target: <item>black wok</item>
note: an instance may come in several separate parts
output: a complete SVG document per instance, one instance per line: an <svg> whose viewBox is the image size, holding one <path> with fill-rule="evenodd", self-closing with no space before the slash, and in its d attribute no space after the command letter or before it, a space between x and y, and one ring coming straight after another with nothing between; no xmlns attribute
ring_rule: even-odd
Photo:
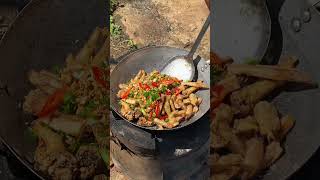
<svg viewBox="0 0 320 180"><path fill-rule="evenodd" d="M37 142L32 141L26 137L27 127L26 122L33 118L23 113L21 107L24 97L32 87L29 84L26 76L28 71L32 69L38 70L43 69L48 69L55 65L62 65L66 56L69 52L76 52L82 46L96 26L105 26L107 22L106 14L107 8L105 2L100 0L34 0L24 8L3 38L0 45L0 54L2 66L0 72L1 91L0 102L0 110L1 114L0 123L0 135L2 140L12 152L16 155L18 159L40 178L44 179L44 177L33 169L33 153Z"/></svg>
<svg viewBox="0 0 320 180"><path fill-rule="evenodd" d="M157 130L157 127L146 127L137 125L136 122L128 121L121 115L120 110L119 100L116 95L119 90L119 84L128 82L131 79L137 74L139 70L145 70L146 72L150 72L155 69L159 70L172 58L178 55L186 55L187 51L175 48L169 47L148 47L136 51L130 54L124 56L120 58L120 62L114 69L111 74L110 81L110 98L111 108L124 120L136 126L146 129L153 130ZM189 125L193 123L199 119L209 110L210 106L210 93L209 89L204 89L206 90L201 90L196 93L199 96L204 100L200 105L199 110L192 118L187 121L182 122L180 125L175 128L163 130L172 130L181 128ZM203 80L205 84L210 85L210 69L208 63L203 59L199 58L198 65L197 63L198 80Z"/></svg>
<svg viewBox="0 0 320 180"><path fill-rule="evenodd" d="M240 11L230 12L230 8L239 8L239 6L232 6L237 2L221 0L211 7L215 10L213 22L218 29L214 28L211 33L211 37L216 38L211 49L219 54L235 57L238 62L245 58L241 55L256 57L259 59L264 55L264 63L277 63L280 55L291 55L299 58L300 63L298 69L309 73L319 85L320 81L319 69L320 65L319 56L320 56L318 47L319 41L320 23L320 15L316 8L312 6L311 1L291 0L267 0L265 4L263 1L237 0L238 3L264 4L268 6L265 10L258 14L263 15L269 10L270 19L266 21L262 19L259 23L269 22L266 29L257 29L256 33L262 30L266 30L261 35L270 37L270 40L261 41L261 38L255 38L250 31L242 31L251 27L246 24L238 25L237 16L234 20L231 15L239 14ZM287 179L306 163L309 158L319 149L320 125L320 115L319 111L320 101L320 89L315 89L306 91L292 92L283 92L273 100L281 114L290 114L295 118L296 122L295 126L288 135L284 144L285 152L281 158L271 167L261 179L266 180L282 180ZM301 27L298 31L293 28L292 24L295 19L302 23ZM265 47L257 51L253 51L251 55L247 51L258 47ZM306 21L303 16L306 12L310 14L310 19ZM252 16L244 18L244 22L251 22ZM230 31L236 30L236 32L230 36ZM226 21L226 16L232 20ZM231 29L236 24L237 29ZM270 25L272 31L268 30ZM301 180L307 178L297 178Z"/></svg>

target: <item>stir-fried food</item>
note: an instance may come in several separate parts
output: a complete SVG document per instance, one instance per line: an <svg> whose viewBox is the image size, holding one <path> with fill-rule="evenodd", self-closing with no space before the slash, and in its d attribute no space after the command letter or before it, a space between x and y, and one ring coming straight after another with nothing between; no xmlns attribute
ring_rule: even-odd
<svg viewBox="0 0 320 180"><path fill-rule="evenodd" d="M303 83L314 87L314 83L307 74L300 72L294 68L296 64L296 59L284 56L276 67L261 65L237 65L219 64L220 68L224 69L219 81L212 86L211 91L211 116L213 120L211 123L211 150L210 158L211 172L211 178L215 180L244 179L242 180L252 179L268 168L279 159L284 152L283 144L286 136L293 127L295 123L294 119L291 115L285 114L280 114L274 104L265 100L266 97L278 88L283 87L288 81L292 82ZM288 72L294 72L294 74L302 74L305 75L298 78L296 76L288 76Z"/></svg>
<svg viewBox="0 0 320 180"><path fill-rule="evenodd" d="M35 89L30 91L26 97L23 105L24 111L36 116L36 120L32 123L31 128L38 138L38 145L35 152L35 168L50 176L53 179L85 179L92 178L100 173L105 173L109 164L108 114L109 110L109 104L108 77L109 71L106 67L108 46L108 30L104 28L96 28L86 44L77 55L71 54L67 56L65 68L55 68L51 71L43 70L38 71L32 70L29 74L29 79Z"/></svg>
<svg viewBox="0 0 320 180"><path fill-rule="evenodd" d="M194 114L198 112L202 99L195 94L199 90L207 87L202 81L192 82L183 82L179 79L162 74L155 70L147 74L144 70L140 70L136 76L127 83L118 85L120 89L117 95L120 100L121 109L120 113L129 121L137 121L137 124L143 126L156 126L160 129L165 128L173 128L179 125L183 121L190 119Z"/></svg>

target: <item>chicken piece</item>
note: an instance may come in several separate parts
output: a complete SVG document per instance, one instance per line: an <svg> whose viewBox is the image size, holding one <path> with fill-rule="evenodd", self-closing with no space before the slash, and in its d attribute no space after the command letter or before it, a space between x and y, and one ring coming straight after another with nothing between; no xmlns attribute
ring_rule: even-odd
<svg viewBox="0 0 320 180"><path fill-rule="evenodd" d="M133 82L138 82L136 81L140 80L141 77L146 75L146 72L144 70L140 70L136 76L134 77Z"/></svg>
<svg viewBox="0 0 320 180"><path fill-rule="evenodd" d="M269 141L271 140L275 140L279 132L280 128L280 122L276 108L270 103L266 101L260 101L254 108L254 117L256 120L259 126L259 130L261 135L266 136Z"/></svg>
<svg viewBox="0 0 320 180"><path fill-rule="evenodd" d="M134 118L134 111L130 108L129 104L123 101L120 101L121 105L121 108L120 113L125 117L126 117L127 120L132 121Z"/></svg>
<svg viewBox="0 0 320 180"><path fill-rule="evenodd" d="M218 173L222 172L226 170L228 170L233 166L239 166L241 164L243 159L242 159L241 155L237 154L229 154L222 156L213 164L212 169L214 173Z"/></svg>
<svg viewBox="0 0 320 180"><path fill-rule="evenodd" d="M154 125L155 124L151 121L149 121L144 117L140 117L138 121L137 122L138 125L143 126L149 127Z"/></svg>
<svg viewBox="0 0 320 180"><path fill-rule="evenodd" d="M184 118L186 111L184 110L180 110L182 111L173 111L170 115L169 113L168 120L169 118L169 123L174 124L177 122L179 122Z"/></svg>
<svg viewBox="0 0 320 180"><path fill-rule="evenodd" d="M62 114L61 116L55 117L51 119L46 118L39 120L49 126L51 128L57 131L60 131L69 135L76 137L80 136L80 135L86 124L86 122L85 120L78 117L79 116L72 115L68 115Z"/></svg>
<svg viewBox="0 0 320 180"><path fill-rule="evenodd" d="M240 86L239 81L237 77L233 75L229 76L229 74L226 78L220 81L216 84L210 89L211 94L210 105L211 103L211 108L214 109L218 107L225 98L228 95L232 92L240 88Z"/></svg>
<svg viewBox="0 0 320 180"><path fill-rule="evenodd" d="M62 137L57 134L50 129L40 124L40 122L36 122L33 126L34 133L36 133L40 140L39 144L35 152L35 167L41 171L49 174L54 179L72 179L74 174L74 170L76 167L76 161L72 154L68 153L65 149L63 142Z"/></svg>
<svg viewBox="0 0 320 180"><path fill-rule="evenodd" d="M175 109L181 109L183 105L183 99L181 95L180 96L178 95L175 99L174 103L173 101Z"/></svg>
<svg viewBox="0 0 320 180"><path fill-rule="evenodd" d="M34 158L35 162L35 169L37 169L45 173L50 174L48 175L52 177L52 179L63 179L70 180L75 178L76 176L77 161L75 157L70 153L66 151L60 152L49 152L45 146L39 145L36 149Z"/></svg>
<svg viewBox="0 0 320 180"><path fill-rule="evenodd" d="M194 106L193 108L193 112L194 114L198 112L199 111L199 107L198 106Z"/></svg>
<svg viewBox="0 0 320 180"><path fill-rule="evenodd" d="M36 90L31 90L27 96L25 96L25 100L23 104L23 110L26 112L30 113L34 115L38 114L42 109L46 102L48 98L48 94L39 89L34 89Z"/></svg>
<svg viewBox="0 0 320 180"><path fill-rule="evenodd" d="M204 100L200 97L198 97L197 100L198 100L197 105L199 106L202 102Z"/></svg>
<svg viewBox="0 0 320 180"><path fill-rule="evenodd" d="M173 112L174 111L176 110L173 102L173 95L169 101L170 106Z"/></svg>
<svg viewBox="0 0 320 180"><path fill-rule="evenodd" d="M238 79L235 75L231 75L229 76L228 76L224 79L218 82L211 90L213 96L222 101L227 95L236 90L240 88L240 83ZM217 88L217 87L221 87L219 91Z"/></svg>
<svg viewBox="0 0 320 180"><path fill-rule="evenodd" d="M197 106L198 104L198 99L196 95L192 93L189 95L190 102L193 106Z"/></svg>
<svg viewBox="0 0 320 180"><path fill-rule="evenodd" d="M140 109L141 108L135 108L134 111L134 119L138 119L139 117L143 115Z"/></svg>
<svg viewBox="0 0 320 180"><path fill-rule="evenodd" d="M266 147L264 159L265 167L269 167L270 166L278 159L279 159L283 152L283 148L281 146L279 142L274 141L272 142Z"/></svg>
<svg viewBox="0 0 320 180"><path fill-rule="evenodd" d="M127 89L128 87L128 85L126 84L119 84L119 88L122 89Z"/></svg>
<svg viewBox="0 0 320 180"><path fill-rule="evenodd" d="M168 127L168 123L157 118L154 118L154 122L158 125L160 125L162 127Z"/></svg>
<svg viewBox="0 0 320 180"><path fill-rule="evenodd" d="M209 166L213 166L216 162L217 164L218 159L219 161L220 155L218 153L214 153L209 155L209 159L208 162Z"/></svg>
<svg viewBox="0 0 320 180"><path fill-rule="evenodd" d="M258 81L232 93L230 97L230 99L232 107L236 114L240 114L240 115L244 116L251 112L251 111L255 105L257 103L266 96L272 92L275 88L279 87L279 85L283 84L282 82L278 82L266 80L261 80L263 81Z"/></svg>
<svg viewBox="0 0 320 180"><path fill-rule="evenodd" d="M80 146L80 147L76 154L76 157L79 164L80 178L81 179L85 179L92 178L95 174L96 169L98 166L99 161L101 161L101 157L98 150L97 146L91 145L82 145L84 146Z"/></svg>
<svg viewBox="0 0 320 180"><path fill-rule="evenodd" d="M183 99L183 103L184 105L188 105L192 103L191 102L190 98L185 98L187 99Z"/></svg>
<svg viewBox="0 0 320 180"><path fill-rule="evenodd" d="M283 140L285 137L294 126L295 122L295 121L291 115L287 115L283 117L280 120L281 125L280 132L280 136L279 134L280 140Z"/></svg>
<svg viewBox="0 0 320 180"><path fill-rule="evenodd" d="M311 85L315 85L316 84L312 79L309 74L305 73L293 68L286 68L277 66L269 65L258 65L238 64L232 64L228 66L228 72L239 75L244 75L261 78L279 81L285 81L303 83Z"/></svg>
<svg viewBox="0 0 320 180"><path fill-rule="evenodd" d="M232 123L233 119L233 112L230 106L225 104L221 104L218 108L214 109L214 112L215 116L213 122L216 123L220 123L224 122L229 125Z"/></svg>
<svg viewBox="0 0 320 180"><path fill-rule="evenodd" d="M231 134L229 143L226 145L227 149L231 151L233 153L239 154L243 156L245 155L245 145L241 139L235 134L232 131L232 134Z"/></svg>
<svg viewBox="0 0 320 180"><path fill-rule="evenodd" d="M166 95L166 99L164 105L164 109L167 115L170 115L171 114L170 101L170 96L168 95Z"/></svg>
<svg viewBox="0 0 320 180"><path fill-rule="evenodd" d="M39 72L33 71L32 70L29 74L29 78L30 82L38 88L47 93L48 94L52 94L54 93L56 89L62 88L62 84L58 77L56 75L46 71L43 70Z"/></svg>
<svg viewBox="0 0 320 180"><path fill-rule="evenodd" d="M61 152L65 150L65 147L61 136L53 131L47 127L42 125L38 119L32 127L33 131L35 132L39 139L43 141L46 146L47 151L50 152Z"/></svg>
<svg viewBox="0 0 320 180"><path fill-rule="evenodd" d="M229 144L231 140L233 135L232 130L228 124L224 123L219 123L216 127L212 128L211 129L211 136L212 136L211 140L211 144L214 149L217 149L225 147Z"/></svg>
<svg viewBox="0 0 320 180"><path fill-rule="evenodd" d="M125 100L125 102L132 105L135 105L139 102L137 100L132 98L129 98Z"/></svg>
<svg viewBox="0 0 320 180"><path fill-rule="evenodd" d="M193 106L192 105L188 105L185 112L185 118L188 119L193 115Z"/></svg>
<svg viewBox="0 0 320 180"><path fill-rule="evenodd" d="M161 115L163 115L164 109L165 97L166 96L161 94L159 106L159 111Z"/></svg>
<svg viewBox="0 0 320 180"><path fill-rule="evenodd" d="M243 119L239 119L235 120L234 125L234 129L235 129L237 133L244 134L250 134L255 133L259 131L259 129L258 125L256 121L252 116L249 116Z"/></svg>
<svg viewBox="0 0 320 180"><path fill-rule="evenodd" d="M53 164L48 168L48 174L52 176L54 180L55 179L73 179L76 175L75 173L77 162L74 156L70 153L65 151L66 152L60 153L62 154L57 155L57 157Z"/></svg>
<svg viewBox="0 0 320 180"><path fill-rule="evenodd" d="M260 169L261 170L264 166L263 162L264 158L264 149L263 140L259 138L250 138L246 143L246 153L243 162L243 166L245 170L247 173L245 174L246 178L244 179L249 179L256 175Z"/></svg>
<svg viewBox="0 0 320 180"><path fill-rule="evenodd" d="M261 80L247 86L239 90L232 93L230 97L230 101L233 109L234 109L235 113L244 116L248 114L252 110L256 103L257 103L277 88L285 84L285 82L283 81ZM291 58L283 57L282 57L278 65L279 67L290 68L295 66L296 62L296 60Z"/></svg>
<svg viewBox="0 0 320 180"><path fill-rule="evenodd" d="M216 149L220 149L226 147L229 142L228 140L224 139L221 135L217 133L211 132L211 145L210 143L211 148Z"/></svg>
<svg viewBox="0 0 320 180"><path fill-rule="evenodd" d="M202 81L199 81L195 82L182 82L181 85L185 86L189 86L199 88L208 88L206 84L205 85Z"/></svg>
<svg viewBox="0 0 320 180"><path fill-rule="evenodd" d="M190 87L188 88L183 91L182 92L183 95L188 96L192 93L198 90L200 88L194 87Z"/></svg>

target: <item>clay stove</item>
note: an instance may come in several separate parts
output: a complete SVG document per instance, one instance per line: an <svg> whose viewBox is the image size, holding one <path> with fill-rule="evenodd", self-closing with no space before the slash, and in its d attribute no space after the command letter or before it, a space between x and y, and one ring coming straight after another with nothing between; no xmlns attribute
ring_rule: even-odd
<svg viewBox="0 0 320 180"><path fill-rule="evenodd" d="M194 180L201 179L208 179L210 172L207 162L209 154L210 136L209 118L205 116L189 126L177 130L165 131L160 132L141 129L123 120L114 113L111 113L110 125L112 134L110 148L111 157L116 167L123 173L133 180L156 180L164 179L168 180L175 179L190 179Z"/></svg>

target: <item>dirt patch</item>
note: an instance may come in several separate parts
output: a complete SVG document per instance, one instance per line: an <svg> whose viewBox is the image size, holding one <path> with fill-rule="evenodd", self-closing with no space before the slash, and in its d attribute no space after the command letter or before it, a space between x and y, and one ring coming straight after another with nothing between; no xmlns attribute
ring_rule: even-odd
<svg viewBox="0 0 320 180"><path fill-rule="evenodd" d="M200 30L202 25L209 13L209 11L204 1L194 0L183 0L185 1L177 0L128 0L126 1L121 1L122 7L120 7L114 12L114 16L117 17L116 23L121 24L122 31L140 47L151 45L164 45L176 47L184 49L190 49ZM209 31L203 40L198 52L201 56L207 59L209 58L209 50L210 48ZM122 53L126 51L121 50Z"/></svg>

